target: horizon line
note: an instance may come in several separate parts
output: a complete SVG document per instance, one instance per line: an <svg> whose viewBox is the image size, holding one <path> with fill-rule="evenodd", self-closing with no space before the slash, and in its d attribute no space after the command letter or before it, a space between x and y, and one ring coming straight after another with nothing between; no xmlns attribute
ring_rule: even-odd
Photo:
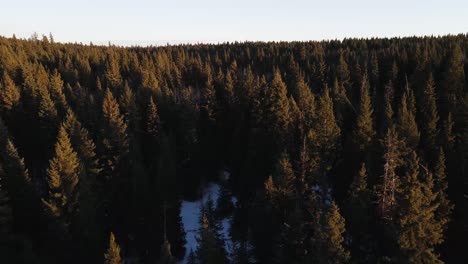
<svg viewBox="0 0 468 264"><path fill-rule="evenodd" d="M169 39L155 40L109 40L83 41L66 41L56 40L54 33L42 34L35 32L31 33L29 37L18 37L14 32L10 37L0 33L0 37L10 39L14 38L25 41L31 41L35 35L40 42L43 37L46 37L49 41L51 35L54 39L54 43L75 45L77 44L87 46L103 46L126 47L156 47L194 45L218 45L238 43L278 43L287 42L292 43L297 42L301 43L314 42L331 42L336 41L341 42L353 39L360 40L383 39L423 38L440 38L452 36L467 35L468 31L466 32L437 34L407 34L387 36L364 36L360 37L356 36L329 38L294 39L276 40L256 40L246 39L242 40L238 39Z"/></svg>

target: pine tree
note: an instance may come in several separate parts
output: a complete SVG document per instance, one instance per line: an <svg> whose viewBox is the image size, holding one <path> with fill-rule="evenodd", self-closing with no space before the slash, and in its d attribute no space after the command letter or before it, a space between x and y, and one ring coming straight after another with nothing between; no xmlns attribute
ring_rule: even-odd
<svg viewBox="0 0 468 264"><path fill-rule="evenodd" d="M123 157L129 152L129 144L127 134L127 125L124 121L124 117L120 113L119 106L109 89L107 89L105 95L102 107L103 117L103 129L102 133L104 137L102 143L104 155L103 160L104 164L103 165L109 178L114 173Z"/></svg>
<svg viewBox="0 0 468 264"><path fill-rule="evenodd" d="M380 130L381 132L386 133L386 131L392 127L393 123L393 117L394 113L392 103L393 105L393 96L394 90L393 85L391 81L389 81L385 87L384 98L383 106L384 108L382 112L382 118Z"/></svg>
<svg viewBox="0 0 468 264"><path fill-rule="evenodd" d="M455 43L448 49L449 53L447 56L444 74L443 75L442 90L441 97L442 101L441 108L443 116L446 116L449 112L457 114L459 105L463 99L464 85L465 81L464 62L464 53L462 49L458 43Z"/></svg>
<svg viewBox="0 0 468 264"><path fill-rule="evenodd" d="M13 81L6 72L4 72L2 77L2 81L0 84L0 102L2 106L2 108L8 111L12 110L19 105L21 96L18 88Z"/></svg>
<svg viewBox="0 0 468 264"><path fill-rule="evenodd" d="M90 239L95 239L95 237L98 233L97 228L96 217L98 202L98 182L103 182L101 173L102 169L100 165L99 160L95 151L96 147L87 129L83 127L76 117L73 112L69 109L62 127L64 127L70 138L71 145L76 152L80 161L79 174L78 196L80 221L81 229L80 233L86 237L90 236Z"/></svg>
<svg viewBox="0 0 468 264"><path fill-rule="evenodd" d="M357 259L365 259L369 262L370 254L372 250L371 231L369 227L371 220L370 208L371 204L371 195L367 181L368 177L365 163L362 163L361 168L353 180L349 190L349 194L347 204L347 221L349 228L349 232L351 236L351 245L353 256Z"/></svg>
<svg viewBox="0 0 468 264"><path fill-rule="evenodd" d="M211 225L213 224L209 220L206 212L202 211L200 222L201 222L201 227L199 231L198 242L198 246L196 251L196 255L200 264L217 264L228 263L228 261L224 247L224 241L220 240L216 233Z"/></svg>
<svg viewBox="0 0 468 264"><path fill-rule="evenodd" d="M441 223L434 218L434 212L437 207L432 204L436 198L432 191L433 185L433 181L431 173L423 167L424 171L423 175L420 175L420 165L419 160L414 150L409 156L405 167L407 171L404 177L402 177L401 193L398 204L398 244L401 250L400 261L407 263L443 263L435 251L434 247L443 241Z"/></svg>
<svg viewBox="0 0 468 264"><path fill-rule="evenodd" d="M372 117L373 111L371 101L369 94L369 84L366 76L365 75L362 82L361 91L360 102L356 124L354 134L354 139L356 144L361 151L365 152L368 148L372 141L375 134L373 126L373 121Z"/></svg>
<svg viewBox="0 0 468 264"><path fill-rule="evenodd" d="M31 184L31 179L23 158L19 154L17 149L10 138L6 127L2 119L0 117L0 166L2 167L4 175L2 182L2 189L10 195L10 203L12 210L14 207L13 216L15 220L13 224L17 230L29 230L31 227L30 219L36 216L35 213L35 196Z"/></svg>
<svg viewBox="0 0 468 264"><path fill-rule="evenodd" d="M336 77L338 78L338 82L342 84L345 89L346 90L350 89L351 85L349 68L344 58L344 53L341 49L337 67L336 68Z"/></svg>
<svg viewBox="0 0 468 264"><path fill-rule="evenodd" d="M106 69L104 75L105 79L105 83L108 89L114 89L119 87L122 83L122 78L120 72L120 68L119 64L117 60L114 55L109 55L107 58L106 65Z"/></svg>
<svg viewBox="0 0 468 264"><path fill-rule="evenodd" d="M161 124L157 108L152 97L150 97L149 103L147 107L146 119L146 133L152 137L152 138L157 139L159 138L161 128Z"/></svg>
<svg viewBox="0 0 468 264"><path fill-rule="evenodd" d="M62 80L60 75L57 70L53 70L55 71L49 76L50 90L51 98L52 98L59 111L63 116L68 106L65 95L64 96L63 90L64 84Z"/></svg>
<svg viewBox="0 0 468 264"><path fill-rule="evenodd" d="M267 198L272 204L275 208L281 212L282 217L286 217L288 211L292 210L292 205L291 203L295 197L294 193L295 187L295 177L294 172L287 153L282 153L276 164L273 175L269 177L265 183L265 189Z"/></svg>
<svg viewBox="0 0 468 264"><path fill-rule="evenodd" d="M80 162L77 154L73 149L68 135L64 127L61 127L58 135L57 142L55 146L55 156L50 162L47 172L47 180L49 191L47 198L43 199L43 203L51 215L56 218L63 227L67 230L74 216L76 216L78 208L78 199L77 186L79 182L79 170Z"/></svg>
<svg viewBox="0 0 468 264"><path fill-rule="evenodd" d="M87 181L91 184L99 177L102 170L99 164L99 160L96 153L96 147L91 136L86 128L82 126L81 122L79 122L74 113L70 109L67 111L67 115L63 124L62 125L65 129L69 136L73 148L78 153L79 159L82 163L82 172L86 174L82 177L86 177Z"/></svg>
<svg viewBox="0 0 468 264"><path fill-rule="evenodd" d="M57 111L55 105L55 104L52 100L50 94L47 89L44 88L39 90L40 99L38 113L39 118L43 121L44 126L47 126L57 120Z"/></svg>
<svg viewBox="0 0 468 264"><path fill-rule="evenodd" d="M293 94L294 98L297 103L297 105L301 112L301 122L304 126L304 131L308 131L312 128L315 117L315 97L311 90L306 84L302 76L298 76L295 85L295 89L293 90Z"/></svg>
<svg viewBox="0 0 468 264"><path fill-rule="evenodd" d="M287 135L289 124L289 101L287 95L287 89L285 84L282 80L280 72L276 70L273 78L265 92L263 99L263 116L265 124L268 128L273 133L273 137L280 142L284 142Z"/></svg>
<svg viewBox="0 0 468 264"><path fill-rule="evenodd" d="M440 148L438 156L435 162L434 169L434 194L436 195L435 202L437 204L437 208L435 212L434 211L436 221L437 221L441 224L443 229L446 230L447 228L447 223L449 222L451 213L453 209L453 206L448 197L448 192L447 194L448 187L448 183L446 175L446 161L444 152L442 148Z"/></svg>
<svg viewBox="0 0 468 264"><path fill-rule="evenodd" d="M410 91L410 89L407 84L406 90L402 97L399 111L398 112L398 123L399 135L404 139L405 139L410 147L417 147L419 143L420 136L418 128L415 117L416 112L415 111L414 101L414 97Z"/></svg>
<svg viewBox="0 0 468 264"><path fill-rule="evenodd" d="M318 119L313 130L309 131L308 140L312 145L312 157L314 163L318 165L314 169L314 173L326 173L331 169L340 148L339 140L341 133L341 131L336 122L333 110L333 104L327 88L319 100L316 114Z"/></svg>
<svg viewBox="0 0 468 264"><path fill-rule="evenodd" d="M435 159L436 143L438 132L438 124L439 118L436 101L435 87L435 83L433 79L432 74L430 74L426 82L426 83L422 99L421 100L421 107L420 111L421 115L421 146L425 149L426 153L431 160Z"/></svg>
<svg viewBox="0 0 468 264"><path fill-rule="evenodd" d="M113 233L111 231L109 241L109 245L107 251L104 255L105 259L104 263L107 264L122 264L124 263L121 257L120 248L115 239L115 237Z"/></svg>
<svg viewBox="0 0 468 264"><path fill-rule="evenodd" d="M140 117L136 103L136 100L134 95L127 82L125 82L124 87L123 93L119 98L119 105L121 109L121 113L124 115L125 121L128 126L133 129L137 129L140 121Z"/></svg>
<svg viewBox="0 0 468 264"><path fill-rule="evenodd" d="M405 143L399 138L397 133L394 128L390 128L382 142L384 149L384 165L383 167L384 171L381 184L377 186L378 208L380 216L385 220L392 220L397 203L397 196L400 186L400 177L397 170L401 165L403 161L402 160L407 151Z"/></svg>
<svg viewBox="0 0 468 264"><path fill-rule="evenodd" d="M340 215L339 209L335 202L333 201L324 218L323 228L325 228L321 234L321 238L323 242L323 251L321 251L322 256L319 257L319 263L346 263L350 259L350 255L348 251L343 247L345 228L345 222L344 218Z"/></svg>

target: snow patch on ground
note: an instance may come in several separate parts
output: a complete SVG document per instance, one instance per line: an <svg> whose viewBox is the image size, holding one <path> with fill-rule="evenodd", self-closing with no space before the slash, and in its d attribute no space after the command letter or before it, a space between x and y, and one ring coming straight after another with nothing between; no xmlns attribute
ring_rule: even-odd
<svg viewBox="0 0 468 264"><path fill-rule="evenodd" d="M210 183L204 188L202 198L196 201L189 201L183 200L181 206L181 213L182 221L186 234L186 244L185 246L186 250L185 255L183 260L178 263L182 264L187 263L188 257L191 251L195 251L198 245L197 238L197 232L200 228L199 218L201 206L211 197L216 208L220 189L220 185L216 183ZM225 240L226 245L226 249L228 254L232 253L233 245L229 233L231 225L230 217L229 217L222 220L222 235ZM232 202L237 202L237 198L232 197Z"/></svg>

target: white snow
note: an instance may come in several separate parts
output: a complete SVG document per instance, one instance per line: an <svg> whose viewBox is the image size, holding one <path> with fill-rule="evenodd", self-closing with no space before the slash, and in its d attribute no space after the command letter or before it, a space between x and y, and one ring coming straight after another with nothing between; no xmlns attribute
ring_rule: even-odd
<svg viewBox="0 0 468 264"><path fill-rule="evenodd" d="M182 221L186 234L186 244L185 246L186 250L185 254L184 259L179 262L181 264L187 263L188 257L191 251L191 250L195 251L197 247L198 243L196 238L197 236L197 232L200 227L199 219L200 215L200 209L203 203L207 201L209 196L213 201L215 207L216 207L220 189L220 185L216 183L209 183L204 189L202 198L196 201L182 201L181 209L181 213ZM231 222L229 216L228 218L222 219L222 234L226 244L226 249L229 254L232 253L232 242L229 233ZM233 202L238 200L234 197L232 197Z"/></svg>

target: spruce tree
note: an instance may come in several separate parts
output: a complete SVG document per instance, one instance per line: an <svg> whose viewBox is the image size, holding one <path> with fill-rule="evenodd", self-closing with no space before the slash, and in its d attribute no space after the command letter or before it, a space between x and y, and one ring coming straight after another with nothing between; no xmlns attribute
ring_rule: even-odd
<svg viewBox="0 0 468 264"><path fill-rule="evenodd" d="M159 116L157 107L152 97L151 96L147 107L146 116L146 133L151 136L151 137L157 141L160 134L161 126L161 122Z"/></svg>
<svg viewBox="0 0 468 264"><path fill-rule="evenodd" d="M317 112L317 121L313 129L309 131L308 142L311 142L312 155L314 170L315 173L326 173L331 170L341 146L339 140L341 133L341 131L336 122L333 107L333 103L327 87L318 102Z"/></svg>
<svg viewBox="0 0 468 264"><path fill-rule="evenodd" d="M323 230L321 234L321 238L323 242L323 251L319 252L324 255L319 257L319 263L344 263L348 262L350 258L350 254L344 247L345 220L341 215L338 207L334 200L326 213L324 217Z"/></svg>
<svg viewBox="0 0 468 264"><path fill-rule="evenodd" d="M404 142L399 137L394 127L387 131L386 137L382 141L384 152L383 160L384 160L382 180L380 184L377 186L378 206L379 215L385 220L393 220L395 209L397 205L397 197L400 186L400 175L398 175L398 169L402 164L404 155L408 152L407 148Z"/></svg>
<svg viewBox="0 0 468 264"><path fill-rule="evenodd" d="M67 132L64 127L61 127L58 135L57 142L55 146L55 156L51 159L49 167L47 171L47 182L49 189L47 198L43 199L43 203L51 215L56 218L63 227L68 231L68 227L77 213L78 209L78 195L77 188L79 181L79 170L80 162L77 154L73 149Z"/></svg>
<svg viewBox="0 0 468 264"><path fill-rule="evenodd" d="M65 96L63 92L64 84L62 80L60 75L57 70L53 70L55 71L49 76L50 90L51 98L52 98L59 111L59 112L62 116L65 114L68 107L67 101Z"/></svg>
<svg viewBox="0 0 468 264"><path fill-rule="evenodd" d="M0 102L2 106L2 108L8 111L12 110L19 105L21 97L20 92L18 88L13 81L6 72L4 72L2 77L2 81L0 84Z"/></svg>
<svg viewBox="0 0 468 264"><path fill-rule="evenodd" d="M121 259L120 247L116 242L114 234L111 231L110 235L108 247L106 252L104 255L105 259L104 263L107 264L120 264L124 263L122 257Z"/></svg>
<svg viewBox="0 0 468 264"><path fill-rule="evenodd" d="M394 114L393 107L393 96L394 90L393 85L391 81L389 81L385 87L384 96L382 116L381 118L380 133L385 133L392 127L393 123L393 118Z"/></svg>
<svg viewBox="0 0 468 264"><path fill-rule="evenodd" d="M435 88L435 83L431 73L427 79L421 102L420 112L421 114L421 144L426 152L426 154L431 161L435 159L438 131L438 125L439 117L437 107Z"/></svg>
<svg viewBox="0 0 468 264"><path fill-rule="evenodd" d="M99 196L102 189L98 188L98 183L103 182L102 175L101 176L102 169L96 153L96 147L87 129L83 127L76 117L73 112L69 108L66 118L62 125L64 127L70 138L71 145L76 152L80 161L79 174L79 184L77 190L80 195L78 196L79 208L80 234L87 238L94 239L98 234L96 218Z"/></svg>
<svg viewBox="0 0 468 264"><path fill-rule="evenodd" d="M126 124L132 129L138 129L138 125L140 121L140 117L135 97L127 82L125 82L124 86L123 93L119 98L119 105L122 113L125 119Z"/></svg>
<svg viewBox="0 0 468 264"><path fill-rule="evenodd" d="M442 148L440 148L438 156L435 162L434 169L433 168L434 174L434 194L436 195L435 202L437 204L437 208L434 214L435 219L441 224L444 231L447 229L447 225L450 219L451 213L454 207L452 203L450 202L447 191L448 191L448 182L446 172L446 160L444 152Z"/></svg>
<svg viewBox="0 0 468 264"><path fill-rule="evenodd" d="M33 225L29 222L31 218L36 217L35 205L35 194L33 188L32 190L31 178L27 169L26 168L24 160L20 155L17 149L13 143L8 133L7 128L0 117L0 165L3 169L2 188L10 197L10 204L13 211L13 216L15 220L13 224L15 229L23 231L30 230Z"/></svg>
<svg viewBox="0 0 468 264"><path fill-rule="evenodd" d="M57 111L55 105L55 104L52 100L49 91L45 88L41 89L39 89L40 100L39 104L38 115L40 119L43 123L43 126L46 127L54 123L57 119Z"/></svg>
<svg viewBox="0 0 468 264"><path fill-rule="evenodd" d="M213 223L210 222L206 212L202 212L200 220L201 226L197 240L198 240L198 246L196 251L196 255L198 260L200 264L217 264L228 263L228 261L224 247L224 241L220 240L212 226Z"/></svg>
<svg viewBox="0 0 468 264"><path fill-rule="evenodd" d="M298 77L295 83L295 88L293 91L293 95L296 102L297 102L297 106L301 112L301 122L304 126L304 131L307 131L312 128L315 118L315 96L305 82L302 76L298 76Z"/></svg>
<svg viewBox="0 0 468 264"><path fill-rule="evenodd" d="M116 58L112 55L108 55L106 62L106 67L104 75L105 79L105 83L108 89L112 89L119 88L122 83L122 77L120 73L120 66Z"/></svg>
<svg viewBox="0 0 468 264"><path fill-rule="evenodd" d="M398 113L398 127L400 136L407 141L408 146L413 147L417 147L419 143L420 137L419 129L418 128L415 117L416 113L414 103L414 97L407 83L406 90L401 98L401 102L400 107Z"/></svg>
<svg viewBox="0 0 468 264"><path fill-rule="evenodd" d="M372 240L371 242L372 232L369 226L371 223L371 193L368 187L368 177L365 163L362 163L361 168L354 178L349 190L348 199L346 203L346 210L348 229L349 233L351 236L351 247L353 255L356 259L360 259L370 261L370 254L372 251Z"/></svg>
<svg viewBox="0 0 468 264"><path fill-rule="evenodd" d="M406 161L406 174L402 177L401 192L398 198L398 229L397 233L399 246L401 251L399 258L401 262L408 263L443 263L436 252L434 247L443 241L442 230L442 224L434 218L434 213L437 207L434 203L436 196L433 192L433 180L432 175L429 170L419 164L419 159L413 150ZM420 167L425 171L420 173Z"/></svg>
<svg viewBox="0 0 468 264"><path fill-rule="evenodd" d="M103 128L102 133L103 137L102 141L103 153L104 153L102 161L104 162L103 167L104 167L108 177L110 177L114 174L117 167L129 150L129 145L127 133L127 125L124 120L124 118L120 113L119 106L117 102L114 98L111 91L107 88L102 106L103 118Z"/></svg>
<svg viewBox="0 0 468 264"><path fill-rule="evenodd" d="M359 108L354 132L354 136L355 144L358 146L359 150L364 152L367 150L371 143L375 134L373 126L373 121L372 117L373 111L372 107L371 98L369 94L369 83L365 75L362 82L361 91L360 101Z"/></svg>
<svg viewBox="0 0 468 264"><path fill-rule="evenodd" d="M276 164L273 174L266 180L265 185L265 189L267 198L272 204L281 214L283 218L286 217L288 211L291 211L292 207L291 203L295 197L294 193L295 187L295 177L294 172L287 153L282 153Z"/></svg>
<svg viewBox="0 0 468 264"><path fill-rule="evenodd" d="M285 84L282 80L280 72L277 69L274 73L274 76L265 92L263 99L263 116L265 124L271 132L278 143L281 144L280 142L285 142L287 135L289 124L289 101L287 95L287 89Z"/></svg>

